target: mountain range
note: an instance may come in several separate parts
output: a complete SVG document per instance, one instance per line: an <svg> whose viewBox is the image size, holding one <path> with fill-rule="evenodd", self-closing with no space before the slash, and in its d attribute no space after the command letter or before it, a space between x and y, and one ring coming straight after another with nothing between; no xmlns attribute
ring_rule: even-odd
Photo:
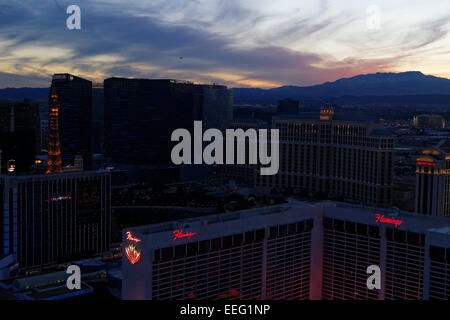
<svg viewBox="0 0 450 320"><path fill-rule="evenodd" d="M4 89L0 89L0 100L18 100L29 99L37 101L48 101L49 95L49 88L6 88Z"/></svg>
<svg viewBox="0 0 450 320"><path fill-rule="evenodd" d="M233 88L235 101L275 101L286 98L299 99L320 99L346 97L360 97L401 96L424 95L450 95L450 79L442 78L424 74L418 71L411 71L400 73L380 73L360 75L349 78L344 78L331 82L310 86L284 86L270 89L252 88ZM0 100L18 100L29 98L35 100L48 101L48 88L6 88L0 90Z"/></svg>
<svg viewBox="0 0 450 320"><path fill-rule="evenodd" d="M234 88L234 97L236 101L249 101L253 100L258 101L274 101L286 98L299 99L310 98L334 98L346 96L353 96L357 97L368 96L390 96L413 95L450 95L450 79L442 78L424 74L418 71L412 71L400 73L380 73L360 75L349 78L343 78L333 82L327 82L319 85L309 86L284 86L271 89L249 88Z"/></svg>

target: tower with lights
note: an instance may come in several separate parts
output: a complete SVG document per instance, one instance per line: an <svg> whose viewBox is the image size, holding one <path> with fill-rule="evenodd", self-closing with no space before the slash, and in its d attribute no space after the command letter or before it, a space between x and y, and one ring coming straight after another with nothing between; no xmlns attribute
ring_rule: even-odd
<svg viewBox="0 0 450 320"><path fill-rule="evenodd" d="M62 166L61 151L59 133L59 117L58 119L59 109L58 96L54 87L52 86L50 96L50 101L49 108L50 106L49 121L49 144L48 153L47 170L46 174L57 173L63 173Z"/></svg>

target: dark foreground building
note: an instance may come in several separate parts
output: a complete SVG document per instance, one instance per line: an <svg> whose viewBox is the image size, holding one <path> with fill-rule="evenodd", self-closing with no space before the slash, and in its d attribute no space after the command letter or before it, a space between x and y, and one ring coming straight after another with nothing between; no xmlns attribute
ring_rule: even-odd
<svg viewBox="0 0 450 320"><path fill-rule="evenodd" d="M159 164L171 164L170 155L173 144L171 142L171 134L175 129L184 128L192 132L194 120L204 120L204 128L216 127L222 129L226 128L232 117L232 92L224 86L212 85L195 85L191 82L172 80L109 78L104 81L105 146L106 155L112 159L115 164L146 165Z"/></svg>
<svg viewBox="0 0 450 320"><path fill-rule="evenodd" d="M38 267L63 261L70 261L97 253L109 250L111 234L110 173L98 171L99 172L80 172L57 174L26 176L0 176L0 237L1 241L0 256L15 255L21 269Z"/></svg>
<svg viewBox="0 0 450 320"><path fill-rule="evenodd" d="M195 85L195 99L196 109L199 114L196 118L203 121L203 131L212 128L218 129L222 131L228 129L229 125L233 118L233 95L232 90L222 85Z"/></svg>
<svg viewBox="0 0 450 320"><path fill-rule="evenodd" d="M145 165L160 163L168 163L170 159L170 139L172 131L176 128L192 128L196 113L193 96L194 90L194 85L186 82L178 82L174 80L159 80L111 78L104 81L105 143L106 155L111 157L114 163L122 164Z"/></svg>
<svg viewBox="0 0 450 320"><path fill-rule="evenodd" d="M88 80L68 74L54 74L52 81L52 88L56 89L59 105L59 131L62 159L63 166L74 165L75 156L79 153L83 156L84 169L89 170L92 164L92 122L92 82Z"/></svg>
<svg viewBox="0 0 450 320"><path fill-rule="evenodd" d="M40 126L39 105L25 99L23 102L0 102L0 174L7 174L7 165L9 160L14 159L16 167L14 173L22 173L31 171L31 168L34 163L36 155L40 150Z"/></svg>

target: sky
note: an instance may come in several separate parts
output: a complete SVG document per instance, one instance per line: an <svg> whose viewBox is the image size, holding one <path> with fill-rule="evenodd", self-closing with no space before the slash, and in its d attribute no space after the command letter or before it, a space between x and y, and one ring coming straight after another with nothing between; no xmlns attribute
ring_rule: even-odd
<svg viewBox="0 0 450 320"><path fill-rule="evenodd" d="M235 87L257 87L268 88L286 85L311 85L367 73L417 71L436 76L450 78L450 0L333 0L82 0L0 0L0 87L48 87L53 73L70 73L98 82L112 76L136 78L167 78L193 81L197 83L217 83ZM82 29L68 30L66 22L70 15L66 11L69 5L79 5Z"/></svg>

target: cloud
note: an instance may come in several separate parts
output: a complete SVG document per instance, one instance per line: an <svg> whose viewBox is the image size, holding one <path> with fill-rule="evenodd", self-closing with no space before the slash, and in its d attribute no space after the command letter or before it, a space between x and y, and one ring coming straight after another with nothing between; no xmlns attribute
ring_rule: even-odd
<svg viewBox="0 0 450 320"><path fill-rule="evenodd" d="M428 21L419 25L413 30L406 35L403 42L405 44L403 48L410 50L418 49L426 47L440 40L445 38L449 33L450 29L450 15L446 15L445 17L432 21Z"/></svg>
<svg viewBox="0 0 450 320"><path fill-rule="evenodd" d="M174 78L204 82L223 83L232 86L262 85L267 87L288 84L307 85L357 74L394 69L403 61L411 61L411 53L396 49L406 46L412 51L443 40L447 34L445 19L437 17L416 24L424 26L423 32L414 33L395 28L394 37L400 43L392 44L386 36L375 35L371 42L364 38L366 30L355 30L354 25L363 25L365 10L361 16L325 1L317 2L304 1L301 6L297 1L285 0L276 5L271 1L263 0L259 2L230 0L225 1L203 0L139 1L129 2L116 0L78 1L82 14L82 30L67 30L65 8L73 2L64 0L38 3L28 0L0 3L0 70L10 74L19 74L14 83L31 75L30 81L41 81L58 72L69 72L97 81L110 76L161 78ZM0 85L5 86L11 77L0 78ZM365 57L364 52L370 52L374 53ZM339 54L350 50L352 54ZM372 42L376 47L371 52Z"/></svg>
<svg viewBox="0 0 450 320"><path fill-rule="evenodd" d="M48 87L51 79L47 77L45 77L38 75L31 75L29 74L24 76L22 75L13 74L2 72L0 72L0 88L28 87L34 88L43 87Z"/></svg>

